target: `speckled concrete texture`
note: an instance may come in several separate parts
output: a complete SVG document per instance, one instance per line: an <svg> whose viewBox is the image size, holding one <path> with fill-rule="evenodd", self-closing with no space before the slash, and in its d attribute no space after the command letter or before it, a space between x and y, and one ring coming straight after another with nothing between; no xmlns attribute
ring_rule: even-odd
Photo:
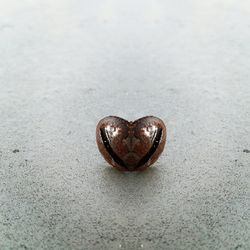
<svg viewBox="0 0 250 250"><path fill-rule="evenodd" d="M33 0L0 0L0 228L0 249L79 249L98 250L127 249L131 250L144 249L250 249L250 34L250 1L224 0L201 1L197 0L102 0L83 1L77 0ZM122 173L108 166L99 153L95 141L95 127L99 119L107 115L117 115L129 120L133 120L145 115L155 115L166 121L168 128L168 139L166 149L157 163L144 173Z"/></svg>

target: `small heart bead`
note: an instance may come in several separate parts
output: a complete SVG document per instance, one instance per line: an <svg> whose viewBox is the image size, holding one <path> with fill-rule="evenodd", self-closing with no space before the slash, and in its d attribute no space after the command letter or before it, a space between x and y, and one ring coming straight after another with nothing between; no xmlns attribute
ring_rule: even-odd
<svg viewBox="0 0 250 250"><path fill-rule="evenodd" d="M100 152L108 163L117 168L124 171L136 171L143 170L153 164L158 159L164 148L166 141L166 135L167 133L165 123L160 119L153 116L147 116L139 119L133 122L130 122L119 117L113 116L108 116L99 121L96 128L96 140Z"/></svg>

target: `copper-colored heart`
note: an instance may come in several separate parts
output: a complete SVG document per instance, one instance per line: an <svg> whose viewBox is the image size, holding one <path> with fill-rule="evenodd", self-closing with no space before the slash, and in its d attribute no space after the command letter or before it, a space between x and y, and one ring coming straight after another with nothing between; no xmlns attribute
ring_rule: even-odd
<svg viewBox="0 0 250 250"><path fill-rule="evenodd" d="M147 116L139 119L133 122L129 122L121 118L114 116L108 116L99 121L96 128L96 139L99 150L107 162L118 169L125 171L133 171L142 170L150 166L158 159L164 148L166 140L166 127L161 119L153 116Z"/></svg>

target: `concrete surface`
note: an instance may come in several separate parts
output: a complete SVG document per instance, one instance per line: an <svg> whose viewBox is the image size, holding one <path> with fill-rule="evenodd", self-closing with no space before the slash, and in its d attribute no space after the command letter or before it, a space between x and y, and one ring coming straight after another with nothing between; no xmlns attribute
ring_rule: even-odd
<svg viewBox="0 0 250 250"><path fill-rule="evenodd" d="M164 0L118 0L89 1L71 0L36 1L0 0L0 240L0 249L231 249L250 249L250 59L250 1L224 0L201 1L197 0L176 1ZM109 114L121 116L130 120L149 114L156 115L168 122L168 137L167 148L155 166L142 173L121 173L108 166L99 154L95 142L95 126L99 119Z"/></svg>

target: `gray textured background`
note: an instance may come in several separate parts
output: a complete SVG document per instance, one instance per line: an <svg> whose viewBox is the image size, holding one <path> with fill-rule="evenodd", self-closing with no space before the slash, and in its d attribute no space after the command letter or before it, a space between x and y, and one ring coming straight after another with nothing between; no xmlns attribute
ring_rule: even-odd
<svg viewBox="0 0 250 250"><path fill-rule="evenodd" d="M97 0L89 1L71 0L36 1L0 0L0 222L0 249L232 249L250 249L250 152L250 79L250 1L224 0L179 0L175 1L165 0ZM168 137L167 148L155 166L142 173L121 173L108 166L99 154L95 142L95 126L99 119L111 114L131 120L150 114L158 116L166 121L168 126Z"/></svg>

